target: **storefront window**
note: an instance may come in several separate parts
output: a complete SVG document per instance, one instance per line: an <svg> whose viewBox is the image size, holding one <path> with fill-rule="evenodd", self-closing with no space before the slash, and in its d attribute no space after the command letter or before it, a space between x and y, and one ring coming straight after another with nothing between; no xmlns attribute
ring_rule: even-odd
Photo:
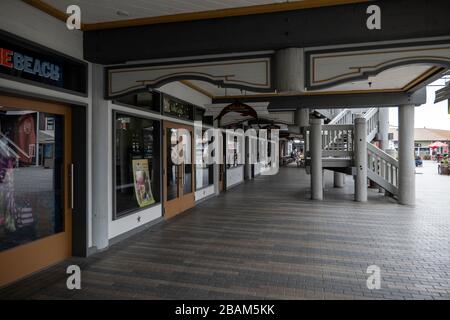
<svg viewBox="0 0 450 320"><path fill-rule="evenodd" d="M63 185L64 137L64 119L61 115L46 115L53 120L53 130L41 130L39 124L39 113L34 111L13 109L0 106L0 247L0 251L6 250L21 245L59 233L64 231L63 193L62 189Z"/></svg>
<svg viewBox="0 0 450 320"><path fill-rule="evenodd" d="M160 176L159 172L160 162L160 126L159 121L152 120L119 113L115 113L115 161L114 165L115 171L114 193L115 197L115 217L116 219L160 202Z"/></svg>

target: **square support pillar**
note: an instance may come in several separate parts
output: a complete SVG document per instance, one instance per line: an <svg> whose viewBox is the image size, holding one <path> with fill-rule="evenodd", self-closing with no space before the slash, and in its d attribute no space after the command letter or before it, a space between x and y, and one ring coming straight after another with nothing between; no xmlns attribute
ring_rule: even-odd
<svg viewBox="0 0 450 320"><path fill-rule="evenodd" d="M414 147L414 125L415 105L403 105L398 108L399 114L399 174L398 178L399 184L398 186L399 190L399 203L405 205L415 205L415 170Z"/></svg>

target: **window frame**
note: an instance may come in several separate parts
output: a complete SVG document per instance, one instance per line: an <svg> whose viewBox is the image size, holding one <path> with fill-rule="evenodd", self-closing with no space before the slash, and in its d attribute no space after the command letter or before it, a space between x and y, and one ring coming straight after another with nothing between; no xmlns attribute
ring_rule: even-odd
<svg viewBox="0 0 450 320"><path fill-rule="evenodd" d="M161 119L156 118L149 116L137 114L132 112L114 109L112 111L112 221L116 221L134 214L162 205L163 194L162 189L162 151L161 147L162 143L162 123ZM154 148L153 153L154 158L157 159L157 165L153 168L156 170L155 177L158 177L157 181L157 194L159 195L159 200L153 204L142 208L137 208L124 211L122 213L118 213L117 208L117 198L116 194L117 182L116 163L117 165L116 142L116 118L118 114L138 118L154 121L158 126L157 132L158 136L154 141L157 141L157 146ZM152 190L154 196L156 192Z"/></svg>

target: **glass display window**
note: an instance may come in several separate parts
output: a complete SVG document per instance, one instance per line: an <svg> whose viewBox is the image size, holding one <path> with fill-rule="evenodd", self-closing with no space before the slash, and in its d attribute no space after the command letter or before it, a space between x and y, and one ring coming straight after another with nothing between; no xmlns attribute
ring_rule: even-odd
<svg viewBox="0 0 450 320"><path fill-rule="evenodd" d="M160 121L149 119L122 113L116 112L114 118L114 218L117 219L148 207L160 202Z"/></svg>

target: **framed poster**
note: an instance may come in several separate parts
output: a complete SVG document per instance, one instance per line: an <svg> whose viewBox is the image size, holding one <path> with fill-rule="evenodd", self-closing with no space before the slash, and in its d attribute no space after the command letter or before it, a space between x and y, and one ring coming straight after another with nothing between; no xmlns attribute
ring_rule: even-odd
<svg viewBox="0 0 450 320"><path fill-rule="evenodd" d="M148 159L140 159L138 160L132 160L133 171L134 185L135 193L138 204L141 208L148 206L155 203L155 200L152 193L149 172Z"/></svg>

